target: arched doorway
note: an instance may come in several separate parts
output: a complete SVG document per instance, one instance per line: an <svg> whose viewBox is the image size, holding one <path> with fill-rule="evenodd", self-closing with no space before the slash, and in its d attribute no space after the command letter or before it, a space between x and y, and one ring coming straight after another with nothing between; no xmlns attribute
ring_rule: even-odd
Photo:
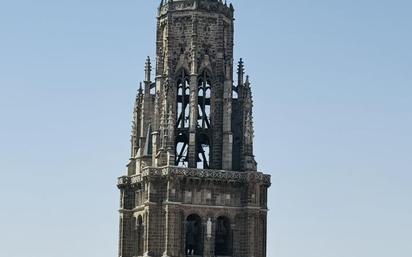
<svg viewBox="0 0 412 257"><path fill-rule="evenodd" d="M215 242L215 256L231 256L232 254L232 233L231 226L229 218L222 216L216 220Z"/></svg>
<svg viewBox="0 0 412 257"><path fill-rule="evenodd" d="M186 256L197 255L203 255L202 238L202 225L201 218L197 215L193 214L189 216L188 216L186 220L185 226L186 236L186 243L185 252Z"/></svg>

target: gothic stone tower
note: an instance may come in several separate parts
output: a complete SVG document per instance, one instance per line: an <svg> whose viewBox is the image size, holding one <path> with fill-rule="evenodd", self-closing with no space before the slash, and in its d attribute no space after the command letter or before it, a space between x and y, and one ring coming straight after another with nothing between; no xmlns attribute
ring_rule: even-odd
<svg viewBox="0 0 412 257"><path fill-rule="evenodd" d="M146 62L144 82L140 84L135 104L131 144L131 156L127 176L119 178L118 184L121 194L119 252L120 257L135 257L139 256L166 257L201 256L266 257L267 191L270 184L270 176L257 171L257 166L253 153L252 95L249 79L244 77L244 67L241 59L238 65L236 83L233 77L234 8L218 0L170 0L161 4L158 11L157 28L157 47L155 77L152 79L152 67L149 57Z"/></svg>

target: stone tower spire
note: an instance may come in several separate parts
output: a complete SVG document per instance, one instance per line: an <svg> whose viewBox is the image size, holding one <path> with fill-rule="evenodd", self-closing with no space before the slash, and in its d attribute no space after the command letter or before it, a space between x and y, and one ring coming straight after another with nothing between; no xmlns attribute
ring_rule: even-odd
<svg viewBox="0 0 412 257"><path fill-rule="evenodd" d="M136 156L137 151L139 147L139 134L141 123L141 112L142 108L143 94L142 83L140 83L137 95L136 96L134 107L133 115L132 128L132 140L131 138L132 144L132 149L131 156L132 158Z"/></svg>
<svg viewBox="0 0 412 257"><path fill-rule="evenodd" d="M131 155L126 176L119 178L118 185L121 192L119 257L172 257L195 256L211 257L220 256L243 257L266 257L267 190L270 185L270 176L257 171L253 150L253 101L249 78L246 74L242 58L237 65L237 82L234 73L234 7L221 0L162 0L158 8L156 42L156 65L152 66L151 59L147 57L144 68L144 81L140 85L135 102L131 140Z"/></svg>

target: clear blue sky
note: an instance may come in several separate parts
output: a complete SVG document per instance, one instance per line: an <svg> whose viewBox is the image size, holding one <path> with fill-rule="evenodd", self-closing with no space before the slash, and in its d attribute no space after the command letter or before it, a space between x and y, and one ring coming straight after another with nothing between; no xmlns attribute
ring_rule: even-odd
<svg viewBox="0 0 412 257"><path fill-rule="evenodd" d="M260 170L273 174L270 198L268 257L412 257L412 2L408 0L275 0L271 1L233 0L236 11L236 56L245 58L247 73L251 75L255 104L256 155ZM119 193L116 187L116 178L124 173L129 153L129 141L134 95L142 78L145 56L154 56L156 9L160 1L126 0L118 1L98 0L1 0L0 8L0 256L9 257L113 257L117 255Z"/></svg>

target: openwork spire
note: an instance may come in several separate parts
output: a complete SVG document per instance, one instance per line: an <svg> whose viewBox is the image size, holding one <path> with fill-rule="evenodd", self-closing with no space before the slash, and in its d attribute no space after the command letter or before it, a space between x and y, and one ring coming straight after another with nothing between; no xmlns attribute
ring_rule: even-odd
<svg viewBox="0 0 412 257"><path fill-rule="evenodd" d="M246 88L250 88L250 86L249 75L246 76L246 80L244 84L244 85Z"/></svg>
<svg viewBox="0 0 412 257"><path fill-rule="evenodd" d="M141 114L143 98L143 94L142 83L140 83L138 91L136 95L133 112L132 128L131 137L131 156L133 159L136 155L139 147L140 130L141 118Z"/></svg>

